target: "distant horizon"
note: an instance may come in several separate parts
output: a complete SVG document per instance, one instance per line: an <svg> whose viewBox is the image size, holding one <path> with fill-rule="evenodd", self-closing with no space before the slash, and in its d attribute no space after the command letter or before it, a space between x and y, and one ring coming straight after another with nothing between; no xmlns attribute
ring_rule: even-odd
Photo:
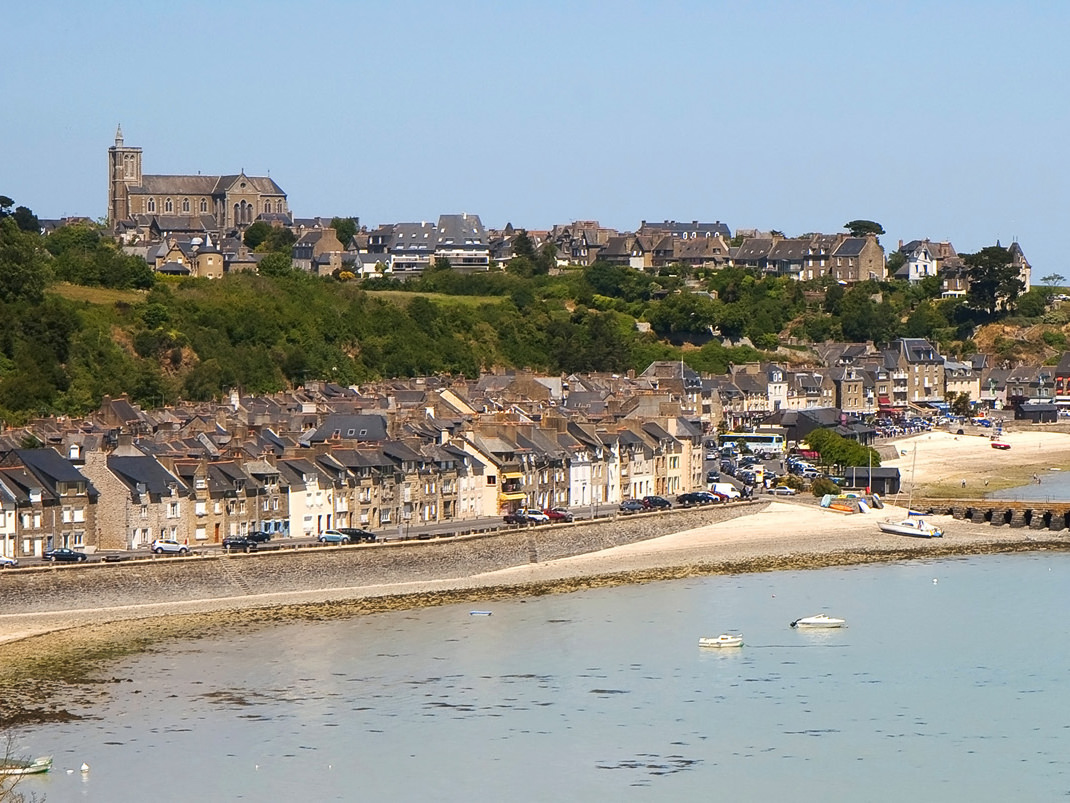
<svg viewBox="0 0 1070 803"><path fill-rule="evenodd" d="M1038 276L1064 272L1059 232L1070 211L1070 154L1063 144L1070 108L1059 102L1070 63L1061 32L1070 29L1070 4L1013 5L950 0L871 7L835 0L815 5L773 0L761 5L690 1L569 4L556 0L455 6L421 0L305 3L185 0L145 12L131 0L56 1L8 8L0 40L11 67L0 75L5 107L5 168L0 191L43 218L103 217L107 210L107 151L121 122L127 144L143 148L145 173L159 175L231 174L241 170L280 182L297 217L353 216L369 227L468 211L490 228L546 228L587 219L619 231L633 231L642 220L723 221L731 228L836 233L851 219L870 219L883 225L885 249L901 240L950 241L960 253L1018 241Z"/></svg>

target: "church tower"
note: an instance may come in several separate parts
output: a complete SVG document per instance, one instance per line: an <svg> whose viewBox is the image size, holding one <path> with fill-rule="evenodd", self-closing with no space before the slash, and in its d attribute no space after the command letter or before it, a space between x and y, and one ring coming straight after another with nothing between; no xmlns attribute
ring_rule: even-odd
<svg viewBox="0 0 1070 803"><path fill-rule="evenodd" d="M115 143L109 150L108 222L114 232L119 221L130 218L128 190L129 186L139 186L142 182L142 149L138 147L125 147L120 124L116 130Z"/></svg>

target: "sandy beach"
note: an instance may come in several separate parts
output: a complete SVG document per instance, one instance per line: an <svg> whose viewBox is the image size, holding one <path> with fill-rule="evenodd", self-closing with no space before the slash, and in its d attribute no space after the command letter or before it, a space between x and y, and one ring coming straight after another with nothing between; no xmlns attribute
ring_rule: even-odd
<svg viewBox="0 0 1070 803"><path fill-rule="evenodd" d="M897 457L882 464L900 468L904 482L897 506L888 498L885 509L867 514L845 514L820 508L813 496L772 498L749 515L597 552L474 575L419 582L308 591L52 613L0 615L0 676L10 684L47 683L54 690L80 683L112 658L150 648L152 644L173 638L210 635L250 620L248 609L257 607L256 626L305 619L321 620L378 611L571 591L576 589L705 575L807 568L952 555L1070 548L1070 534L974 524L947 516L931 517L946 533L942 539L908 538L879 532L877 519L905 516L912 475L915 494L954 496L980 490L1028 482L1032 473L1070 467L1070 434L1025 431L1005 433L1010 451L992 450L988 437L927 433L891 444ZM13 722L33 712L5 710L0 705L0 724Z"/></svg>

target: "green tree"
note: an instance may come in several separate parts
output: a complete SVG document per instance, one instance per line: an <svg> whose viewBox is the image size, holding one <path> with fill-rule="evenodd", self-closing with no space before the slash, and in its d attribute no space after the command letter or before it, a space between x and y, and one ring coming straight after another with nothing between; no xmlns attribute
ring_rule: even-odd
<svg viewBox="0 0 1070 803"><path fill-rule="evenodd" d="M957 394L948 394L949 407L950 411L953 415L965 417L972 415L972 408L970 396L969 392L961 392Z"/></svg>
<svg viewBox="0 0 1070 803"><path fill-rule="evenodd" d="M519 257L534 261L536 257L536 250L528 232L524 229L520 229L513 238L512 248L514 257Z"/></svg>
<svg viewBox="0 0 1070 803"><path fill-rule="evenodd" d="M852 236L859 237L871 234L877 236L887 233L879 223L869 220L861 219L857 219L844 224L844 228L848 230Z"/></svg>
<svg viewBox="0 0 1070 803"><path fill-rule="evenodd" d="M260 220L253 223L246 229L242 239L244 243L250 250L256 250L268 237L271 233L273 228L268 222Z"/></svg>
<svg viewBox="0 0 1070 803"><path fill-rule="evenodd" d="M974 308L986 311L991 317L995 315L1000 306L1013 307L1020 293L1024 290L1024 284L1019 277L1019 271L1012 263L1012 258L1008 249L996 245L986 247L975 253L961 255L967 267L969 286L967 293L967 299Z"/></svg>
<svg viewBox="0 0 1070 803"><path fill-rule="evenodd" d="M40 232L40 224L36 215L28 208L24 206L18 206L15 210L13 217L17 225L22 231L33 232Z"/></svg>
<svg viewBox="0 0 1070 803"><path fill-rule="evenodd" d="M905 265L906 261L906 257L902 252L897 250L890 254L886 261L886 269L888 277L894 277L895 273Z"/></svg>
<svg viewBox="0 0 1070 803"><path fill-rule="evenodd" d="M258 263L258 271L261 275L274 277L283 276L293 273L294 269L292 260L289 254L281 252L272 252L265 255Z"/></svg>
<svg viewBox="0 0 1070 803"><path fill-rule="evenodd" d="M344 218L340 217L335 217L331 219L330 227L335 229L338 238L344 247L348 247L357 230L357 224L355 219L348 217Z"/></svg>
<svg viewBox="0 0 1070 803"><path fill-rule="evenodd" d="M0 218L0 302L36 303L42 299L46 283L46 269L38 249L39 237L34 233L21 231L11 216Z"/></svg>
<svg viewBox="0 0 1070 803"><path fill-rule="evenodd" d="M293 231L284 227L278 227L272 226L270 231L265 239L259 246L258 250L262 252L284 252L289 255L293 246L297 239Z"/></svg>

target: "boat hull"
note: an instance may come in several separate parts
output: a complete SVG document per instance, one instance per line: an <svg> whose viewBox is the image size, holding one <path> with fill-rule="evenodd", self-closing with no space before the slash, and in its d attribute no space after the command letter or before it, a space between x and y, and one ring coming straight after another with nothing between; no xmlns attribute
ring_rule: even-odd
<svg viewBox="0 0 1070 803"><path fill-rule="evenodd" d="M847 622L843 619L819 615L818 616L806 617L797 620L791 623L791 627L812 629L823 628L838 628L843 627Z"/></svg>
<svg viewBox="0 0 1070 803"><path fill-rule="evenodd" d="M33 761L13 761L9 760L5 763L0 763L0 776L17 776L44 773L49 771L52 766L52 756L38 758Z"/></svg>
<svg viewBox="0 0 1070 803"><path fill-rule="evenodd" d="M883 532L909 537L926 538L942 537L943 533L937 528L929 526L920 526L910 523L888 522L878 522L879 529Z"/></svg>
<svg viewBox="0 0 1070 803"><path fill-rule="evenodd" d="M743 645L743 636L733 636L723 635L715 638L699 638L699 647L727 648L740 647Z"/></svg>

